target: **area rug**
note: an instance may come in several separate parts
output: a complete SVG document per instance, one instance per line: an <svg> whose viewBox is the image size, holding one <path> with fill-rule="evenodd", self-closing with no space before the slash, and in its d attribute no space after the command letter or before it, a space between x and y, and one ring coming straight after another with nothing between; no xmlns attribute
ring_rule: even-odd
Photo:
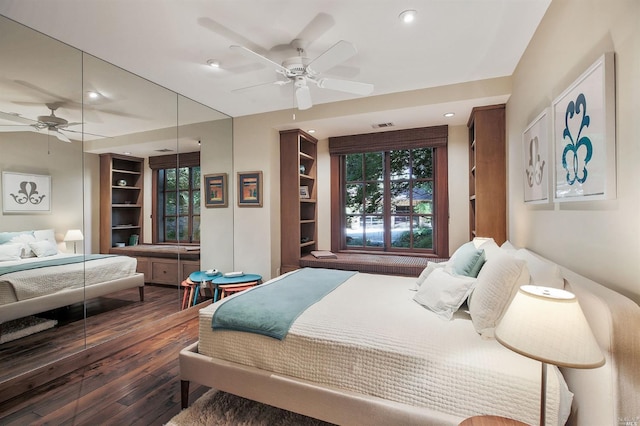
<svg viewBox="0 0 640 426"><path fill-rule="evenodd" d="M189 407L171 419L165 426L287 426L329 426L330 424L322 421L273 407L213 389L203 395Z"/></svg>
<svg viewBox="0 0 640 426"><path fill-rule="evenodd" d="M0 339L0 344L12 341L52 328L57 324L57 320L48 319L31 316L26 317L6 322L2 324Z"/></svg>

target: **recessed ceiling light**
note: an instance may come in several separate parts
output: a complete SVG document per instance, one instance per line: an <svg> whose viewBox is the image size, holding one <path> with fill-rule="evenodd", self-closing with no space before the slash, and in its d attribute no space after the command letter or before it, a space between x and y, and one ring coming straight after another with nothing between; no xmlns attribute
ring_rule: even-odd
<svg viewBox="0 0 640 426"><path fill-rule="evenodd" d="M90 99L96 99L100 97L100 94L98 92L94 91L88 91L87 94Z"/></svg>
<svg viewBox="0 0 640 426"><path fill-rule="evenodd" d="M208 59L210 60L207 60L207 64L212 67L215 68L220 68L220 62L216 60L212 59Z"/></svg>
<svg viewBox="0 0 640 426"><path fill-rule="evenodd" d="M131 152L124 152L124 155L131 155Z"/></svg>
<svg viewBox="0 0 640 426"><path fill-rule="evenodd" d="M317 131L314 129L309 129L307 132L311 134L315 133Z"/></svg>
<svg viewBox="0 0 640 426"><path fill-rule="evenodd" d="M406 10L402 12L401 12L399 16L399 18L403 23L407 24L412 23L415 19L417 14L417 10Z"/></svg>
<svg viewBox="0 0 640 426"><path fill-rule="evenodd" d="M455 115L455 113L451 112L446 112L448 113L444 113L443 116L448 118L456 116Z"/></svg>

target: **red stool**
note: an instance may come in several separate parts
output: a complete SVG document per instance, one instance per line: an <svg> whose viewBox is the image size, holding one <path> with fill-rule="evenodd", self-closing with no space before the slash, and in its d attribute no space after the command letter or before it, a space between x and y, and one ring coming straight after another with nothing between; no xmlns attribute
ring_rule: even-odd
<svg viewBox="0 0 640 426"><path fill-rule="evenodd" d="M221 293L219 298L222 299L229 295L243 291L255 286L259 282L257 281L247 283L233 284L219 285L218 287Z"/></svg>
<svg viewBox="0 0 640 426"><path fill-rule="evenodd" d="M183 310L189 307L190 303L193 299L196 284L188 278L181 282L181 286L184 290L181 309Z"/></svg>

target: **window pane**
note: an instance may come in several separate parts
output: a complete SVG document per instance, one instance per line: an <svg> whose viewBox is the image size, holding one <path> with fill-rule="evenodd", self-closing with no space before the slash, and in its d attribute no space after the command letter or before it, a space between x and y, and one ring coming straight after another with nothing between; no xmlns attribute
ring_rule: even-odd
<svg viewBox="0 0 640 426"><path fill-rule="evenodd" d="M193 167L192 170L192 188L195 189L200 189L201 177L200 167Z"/></svg>
<svg viewBox="0 0 640 426"><path fill-rule="evenodd" d="M199 191L195 191L192 193L192 197L193 213L195 215L200 214L200 208L201 192Z"/></svg>
<svg viewBox="0 0 640 426"><path fill-rule="evenodd" d="M179 169L179 189L183 190L185 189L189 189L190 179L189 168L187 167L183 167Z"/></svg>
<svg viewBox="0 0 640 426"><path fill-rule="evenodd" d="M347 214L364 213L363 196L363 184L347 184L346 187L346 192L345 213Z"/></svg>
<svg viewBox="0 0 640 426"><path fill-rule="evenodd" d="M197 242L200 241L200 216L194 216L193 219L193 242Z"/></svg>
<svg viewBox="0 0 640 426"><path fill-rule="evenodd" d="M393 216L392 219L394 225L391 234L391 243L392 247L397 248L409 248L411 241L411 229L410 225L409 216Z"/></svg>
<svg viewBox="0 0 640 426"><path fill-rule="evenodd" d="M188 226L188 217L185 216L181 216L178 218L180 241L189 241Z"/></svg>
<svg viewBox="0 0 640 426"><path fill-rule="evenodd" d="M180 191L179 194L179 200L180 204L179 208L179 212L180 216L189 215L189 191Z"/></svg>
<svg viewBox="0 0 640 426"><path fill-rule="evenodd" d="M409 182L405 181L400 181L398 182L393 182L390 184L391 202L391 213L409 213Z"/></svg>
<svg viewBox="0 0 640 426"><path fill-rule="evenodd" d="M412 151L413 157L413 177L417 179L429 179L433 178L433 148L422 148L420 149L416 149Z"/></svg>
<svg viewBox="0 0 640 426"><path fill-rule="evenodd" d="M363 228L361 225L361 216L346 216L346 228L344 234L346 238L346 245L352 247L363 247Z"/></svg>
<svg viewBox="0 0 640 426"><path fill-rule="evenodd" d="M346 182L363 181L363 154L350 154L346 156Z"/></svg>
<svg viewBox="0 0 640 426"><path fill-rule="evenodd" d="M176 169L166 169L166 185L165 190L175 190L176 188Z"/></svg>
<svg viewBox="0 0 640 426"><path fill-rule="evenodd" d="M432 217L428 216L419 216L414 218L413 237L413 248L426 249L433 249L433 236Z"/></svg>
<svg viewBox="0 0 640 426"><path fill-rule="evenodd" d="M169 240L174 241L176 240L177 233L176 232L176 218L174 217L170 217L165 219L165 240Z"/></svg>
<svg viewBox="0 0 640 426"><path fill-rule="evenodd" d="M174 190L174 192L169 192L165 194L165 214L168 215L176 215L177 211L176 204L176 200L177 194Z"/></svg>
<svg viewBox="0 0 640 426"><path fill-rule="evenodd" d="M366 213L377 213L382 214L384 206L384 188L383 183L367 183L366 186Z"/></svg>
<svg viewBox="0 0 640 426"><path fill-rule="evenodd" d="M422 182L414 182L413 199L413 212L423 214L433 214L433 181L424 181Z"/></svg>
<svg viewBox="0 0 640 426"><path fill-rule="evenodd" d="M397 150L390 152L390 169L390 179L394 180L397 179L408 179L410 176L410 150Z"/></svg>
<svg viewBox="0 0 640 426"><path fill-rule="evenodd" d="M382 247L384 244L384 222L382 216L365 216L365 245L368 247Z"/></svg>
<svg viewBox="0 0 640 426"><path fill-rule="evenodd" d="M380 152L376 153L365 153L365 180L371 181L372 180L383 180L383 153Z"/></svg>

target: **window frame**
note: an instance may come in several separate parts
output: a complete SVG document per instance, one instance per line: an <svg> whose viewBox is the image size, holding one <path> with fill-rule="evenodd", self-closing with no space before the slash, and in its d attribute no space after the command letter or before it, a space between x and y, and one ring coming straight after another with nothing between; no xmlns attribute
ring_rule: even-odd
<svg viewBox="0 0 640 426"><path fill-rule="evenodd" d="M329 138L331 189L331 249L335 252L350 252L378 254L409 255L428 257L448 257L448 225L449 221L448 192L448 125L413 129ZM369 152L387 152L395 150L425 148L433 148L434 175L433 222L433 249L419 249L393 248L386 244L384 248L347 247L345 232L346 224L344 187L346 178L345 161L345 154L363 154ZM385 176L390 172L385 169Z"/></svg>

